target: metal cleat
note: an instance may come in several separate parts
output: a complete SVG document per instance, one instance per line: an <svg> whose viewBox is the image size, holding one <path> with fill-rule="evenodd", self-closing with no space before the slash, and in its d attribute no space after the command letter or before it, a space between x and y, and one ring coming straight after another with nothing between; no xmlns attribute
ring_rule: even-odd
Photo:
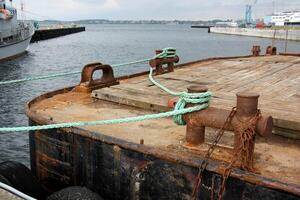
<svg viewBox="0 0 300 200"><path fill-rule="evenodd" d="M156 70L155 71L156 75L159 75L164 73L173 72L174 70L174 63L178 63L179 62L179 58L180 57L176 56L172 58L158 58L150 60L149 63L152 68ZM162 50L156 50L156 55L157 55L163 52ZM162 66L167 65L167 67L165 68Z"/></svg>
<svg viewBox="0 0 300 200"><path fill-rule="evenodd" d="M110 86L120 84L114 76L113 70L111 66L109 65L104 65L100 63L93 63L85 66L84 67L81 74L81 81L79 85L74 88L75 93L76 92L83 92L88 93L92 92L92 90L98 89ZM97 79L93 79L93 76L95 72L100 70L101 72L102 70L102 77L101 77Z"/></svg>

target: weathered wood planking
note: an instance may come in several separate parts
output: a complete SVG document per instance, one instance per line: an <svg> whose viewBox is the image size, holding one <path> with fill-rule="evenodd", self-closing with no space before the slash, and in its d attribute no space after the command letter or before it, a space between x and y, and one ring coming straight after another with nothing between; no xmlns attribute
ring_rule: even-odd
<svg viewBox="0 0 300 200"><path fill-rule="evenodd" d="M286 136L300 139L300 57L288 56L265 56L263 57L257 57L230 59L219 60L195 63L186 65L172 73L165 74L154 77L161 83L167 87L175 91L182 91L191 85L207 85L214 95L211 104L213 106L229 109L235 105L235 94L239 91L243 91L247 90L261 94L260 101L260 107L264 113L273 115L275 124L274 132ZM92 96L100 99L158 111L166 111L171 109L167 107L167 102L172 97L151 84L146 76L142 76L122 81L120 85L93 91Z"/></svg>

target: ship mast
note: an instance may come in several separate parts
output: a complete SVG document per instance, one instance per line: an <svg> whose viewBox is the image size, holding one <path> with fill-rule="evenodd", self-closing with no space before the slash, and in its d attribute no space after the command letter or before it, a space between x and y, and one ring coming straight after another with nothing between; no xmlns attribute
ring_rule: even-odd
<svg viewBox="0 0 300 200"><path fill-rule="evenodd" d="M24 8L25 6L24 1L21 0L21 18L23 21L26 20L25 12L24 11L25 9Z"/></svg>

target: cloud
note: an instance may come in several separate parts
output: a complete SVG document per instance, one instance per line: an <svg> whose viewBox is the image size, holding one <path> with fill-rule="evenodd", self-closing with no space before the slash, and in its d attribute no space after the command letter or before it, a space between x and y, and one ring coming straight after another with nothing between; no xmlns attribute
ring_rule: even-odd
<svg viewBox="0 0 300 200"><path fill-rule="evenodd" d="M107 1L103 4L102 9L112 9L119 8L119 4L118 4L117 0L105 0Z"/></svg>
<svg viewBox="0 0 300 200"><path fill-rule="evenodd" d="M250 2L254 2L254 0L165 0L161 1L145 0L23 0L26 4L26 9L37 15L29 14L29 18L44 19L55 19L66 20L89 19L97 18L112 19L187 19L194 20L219 18L220 19L240 19L244 17L245 5ZM300 9L300 0L258 0L257 4L253 8L253 15L256 17L262 17L274 11L293 10ZM20 7L20 0L15 0L13 3Z"/></svg>

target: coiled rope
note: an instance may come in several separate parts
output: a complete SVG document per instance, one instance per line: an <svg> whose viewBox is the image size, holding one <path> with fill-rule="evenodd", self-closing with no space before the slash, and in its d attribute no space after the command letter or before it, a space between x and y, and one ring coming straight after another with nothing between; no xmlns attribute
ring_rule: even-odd
<svg viewBox="0 0 300 200"><path fill-rule="evenodd" d="M209 105L209 101L211 97L211 92L199 93L174 92L164 86L158 82L153 78L153 70L150 66L150 70L149 77L150 81L162 90L173 96L178 96L180 98L173 111L170 111L161 113L151 114L139 116L114 119L107 120L87 121L73 122L53 124L34 126L10 127L6 127L0 128L0 132L16 132L29 131L44 130L62 128L81 127L86 126L105 125L126 123L137 122L148 120L158 119L162 118L173 117L176 124L181 125L186 125L181 115L201 110L207 108ZM165 48L161 53L150 59L159 58L171 58L176 56L176 49L172 48ZM193 107L185 108L187 103L200 104ZM130 64L142 62L149 61L149 59L143 59L145 60L135 61L130 63ZM129 63L126 63L117 65L120 66L129 65Z"/></svg>

